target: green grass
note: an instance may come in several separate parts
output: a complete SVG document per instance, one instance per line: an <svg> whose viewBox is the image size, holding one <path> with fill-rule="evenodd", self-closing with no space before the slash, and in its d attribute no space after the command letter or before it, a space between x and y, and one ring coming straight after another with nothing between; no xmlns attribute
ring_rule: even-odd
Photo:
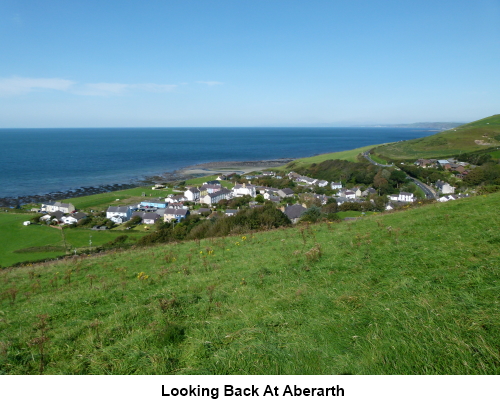
<svg viewBox="0 0 500 405"><path fill-rule="evenodd" d="M389 162L387 160L383 159L378 156L374 155L370 155L370 158L377 163L387 165Z"/></svg>
<svg viewBox="0 0 500 405"><path fill-rule="evenodd" d="M110 192L74 198L64 200L62 202L71 203L79 210L87 210L91 208L97 210L105 210L111 205L121 205L131 203L140 202L141 199L148 198L164 198L173 191L171 189L153 190L149 187L139 187L135 188ZM146 193L146 197L142 197L142 193Z"/></svg>
<svg viewBox="0 0 500 405"><path fill-rule="evenodd" d="M486 196L424 206L418 209L368 217L357 221L278 230L225 238L151 247L1 272L0 374L38 374L41 364L47 374L498 374L500 370L500 248L500 219L495 214L500 203L500 193ZM42 335L38 315L48 314L43 360L38 346L28 344Z"/></svg>
<svg viewBox="0 0 500 405"><path fill-rule="evenodd" d="M326 160L333 160L337 159L341 160L345 160L353 162L357 161L358 157L361 153L370 150L378 145L371 145L351 150L345 151L322 154L310 157L302 158L297 159L282 166L271 169L274 170L286 170L288 165L294 164L294 168L298 168L308 166L313 163L320 163Z"/></svg>
<svg viewBox="0 0 500 405"><path fill-rule="evenodd" d="M375 149L374 153L390 159L408 159L448 157L457 155L466 152L472 152L493 147L500 145L500 114L466 124L451 130L447 130L431 136L380 146ZM490 145L477 145L476 140L483 141Z"/></svg>
<svg viewBox="0 0 500 405"><path fill-rule="evenodd" d="M92 246L96 247L113 240L120 235L128 235L132 241L144 233L139 233L115 230L105 231L93 231L81 228L66 228L62 230L43 225L35 225L25 226L21 223L33 217L33 213L22 214L0 213L0 266L5 267L21 262L45 259L49 259L63 255L69 249L89 247L89 235L92 235Z"/></svg>
<svg viewBox="0 0 500 405"><path fill-rule="evenodd" d="M209 175L211 176L206 176L194 178L192 179L186 180L186 186L200 186L205 182L211 181L217 179L218 175ZM220 182L223 187L229 188L229 189L233 187L233 183L229 181L221 180Z"/></svg>
<svg viewBox="0 0 500 405"><path fill-rule="evenodd" d="M500 150L498 151L491 152L489 153L492 157L492 158L496 159L500 159Z"/></svg>
<svg viewBox="0 0 500 405"><path fill-rule="evenodd" d="M337 212L337 214L339 218L343 219L347 217L353 217L368 216L376 214L375 212L366 212L363 216L362 212L358 211L339 211L341 212Z"/></svg>
<svg viewBox="0 0 500 405"><path fill-rule="evenodd" d="M62 242L61 231L47 226L32 225L24 227L23 222L29 220L33 217L33 213L27 214L22 214L0 213L0 266L7 266L19 262L31 259L34 260L50 258L60 255L62 253L52 251L48 249L44 251L35 251L24 253L14 253L15 251L22 250L33 247L41 247L48 246L61 248L65 247Z"/></svg>

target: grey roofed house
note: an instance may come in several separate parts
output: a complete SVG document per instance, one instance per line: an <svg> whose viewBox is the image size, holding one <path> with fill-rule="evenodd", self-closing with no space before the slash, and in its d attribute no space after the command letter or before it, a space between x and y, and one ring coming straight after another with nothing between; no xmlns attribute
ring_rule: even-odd
<svg viewBox="0 0 500 405"><path fill-rule="evenodd" d="M365 197L371 194L375 194L378 192L373 188L371 187L362 192L362 196Z"/></svg>
<svg viewBox="0 0 500 405"><path fill-rule="evenodd" d="M237 214L238 212L238 210L234 209L226 209L225 211L225 215L228 216L233 216Z"/></svg>
<svg viewBox="0 0 500 405"><path fill-rule="evenodd" d="M64 213L60 211L54 211L56 212L52 212L52 216L54 216L59 222L61 219L64 215Z"/></svg>
<svg viewBox="0 0 500 405"><path fill-rule="evenodd" d="M83 212L78 212L71 215L71 216L77 220L79 220L87 217L87 214Z"/></svg>
<svg viewBox="0 0 500 405"><path fill-rule="evenodd" d="M294 191L289 188L285 188L281 190L276 191L278 192L277 193L280 197L284 198L286 197L290 197L294 195Z"/></svg>
<svg viewBox="0 0 500 405"><path fill-rule="evenodd" d="M142 217L143 223L154 223L161 218L157 213L153 213L144 213Z"/></svg>
<svg viewBox="0 0 500 405"><path fill-rule="evenodd" d="M285 207L284 212L290 220L294 223L296 223L301 216L306 210L306 208L299 204L295 204L290 206Z"/></svg>
<svg viewBox="0 0 500 405"><path fill-rule="evenodd" d="M185 209L177 208L166 208L164 213L165 215L184 216L188 214L189 210Z"/></svg>
<svg viewBox="0 0 500 405"><path fill-rule="evenodd" d="M113 213L127 213L129 209L129 207L127 206L110 206L107 210L106 212Z"/></svg>
<svg viewBox="0 0 500 405"><path fill-rule="evenodd" d="M208 193L208 195L212 197L212 198L224 195L228 195L228 197L231 193L231 191L224 188L220 189L220 190L213 193Z"/></svg>

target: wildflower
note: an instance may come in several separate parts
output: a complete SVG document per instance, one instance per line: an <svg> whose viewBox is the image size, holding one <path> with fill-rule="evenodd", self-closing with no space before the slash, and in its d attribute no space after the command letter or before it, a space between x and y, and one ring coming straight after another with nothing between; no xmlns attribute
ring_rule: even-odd
<svg viewBox="0 0 500 405"><path fill-rule="evenodd" d="M247 239L246 236L242 236L241 239L244 241Z"/></svg>

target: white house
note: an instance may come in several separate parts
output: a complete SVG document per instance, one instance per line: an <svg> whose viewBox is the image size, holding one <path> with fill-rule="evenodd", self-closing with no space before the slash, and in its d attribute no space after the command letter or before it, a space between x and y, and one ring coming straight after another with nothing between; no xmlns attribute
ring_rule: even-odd
<svg viewBox="0 0 500 405"><path fill-rule="evenodd" d="M41 207L41 211L46 212L53 212L60 211L67 214L72 212L76 210L74 205L70 203L54 202L48 202L46 203L42 203Z"/></svg>
<svg viewBox="0 0 500 405"><path fill-rule="evenodd" d="M172 195L165 198L165 201L169 203L173 203L187 201L189 200L184 195L178 194L180 195Z"/></svg>
<svg viewBox="0 0 500 405"><path fill-rule="evenodd" d="M61 219L63 223L68 224L68 225L76 223L81 219L86 218L87 214L86 214L82 212L79 212L77 213L62 217Z"/></svg>
<svg viewBox="0 0 500 405"><path fill-rule="evenodd" d="M449 183L439 180L435 183L436 188L443 194L453 194L455 191L455 187L451 186Z"/></svg>
<svg viewBox="0 0 500 405"><path fill-rule="evenodd" d="M257 197L256 196L256 187L252 185L251 184L247 185L245 183L241 184L235 184L235 185L232 190L234 198L235 197L250 196L253 198Z"/></svg>
<svg viewBox="0 0 500 405"><path fill-rule="evenodd" d="M399 195L390 195L389 198L391 201L406 202L414 202L416 199L413 194L413 193L404 192L400 192Z"/></svg>
<svg viewBox="0 0 500 405"><path fill-rule="evenodd" d="M187 215L189 215L189 210L184 209L180 209L166 208L164 214L164 220L165 222L174 221L178 222L182 219L186 218Z"/></svg>
<svg viewBox="0 0 500 405"><path fill-rule="evenodd" d="M106 218L116 223L122 223L127 221L131 219L132 212L129 206L111 206L107 209L106 214Z"/></svg>
<svg viewBox="0 0 500 405"><path fill-rule="evenodd" d="M209 193L200 199L201 202L206 204L208 205L212 205L217 203L221 200L224 199L228 200L232 198L232 192L224 188L222 188L222 189L214 193Z"/></svg>
<svg viewBox="0 0 500 405"><path fill-rule="evenodd" d="M188 201L197 201L200 197L200 191L197 187L193 187L191 188L190 188L184 192L184 195Z"/></svg>
<svg viewBox="0 0 500 405"><path fill-rule="evenodd" d="M331 188L335 190L337 189L341 189L342 187L342 183L340 182L332 182L331 184Z"/></svg>
<svg viewBox="0 0 500 405"><path fill-rule="evenodd" d="M326 187L329 183L328 181L324 180L317 180L313 183L316 185L320 187Z"/></svg>

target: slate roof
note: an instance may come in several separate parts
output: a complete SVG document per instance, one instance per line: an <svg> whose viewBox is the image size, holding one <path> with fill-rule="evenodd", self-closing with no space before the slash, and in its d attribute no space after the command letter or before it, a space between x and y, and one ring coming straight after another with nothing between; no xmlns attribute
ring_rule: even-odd
<svg viewBox="0 0 500 405"><path fill-rule="evenodd" d="M165 214L167 214L179 216L184 216L188 214L188 210L186 209L180 209L170 208L166 208L165 210Z"/></svg>
<svg viewBox="0 0 500 405"><path fill-rule="evenodd" d="M293 219L300 218L300 216L307 210L301 205L297 204L285 207L285 209L284 213L286 214L288 218L292 220Z"/></svg>
<svg viewBox="0 0 500 405"><path fill-rule="evenodd" d="M112 213L115 212L123 213L127 213L127 212L129 208L128 206L110 206L107 210L106 212Z"/></svg>

